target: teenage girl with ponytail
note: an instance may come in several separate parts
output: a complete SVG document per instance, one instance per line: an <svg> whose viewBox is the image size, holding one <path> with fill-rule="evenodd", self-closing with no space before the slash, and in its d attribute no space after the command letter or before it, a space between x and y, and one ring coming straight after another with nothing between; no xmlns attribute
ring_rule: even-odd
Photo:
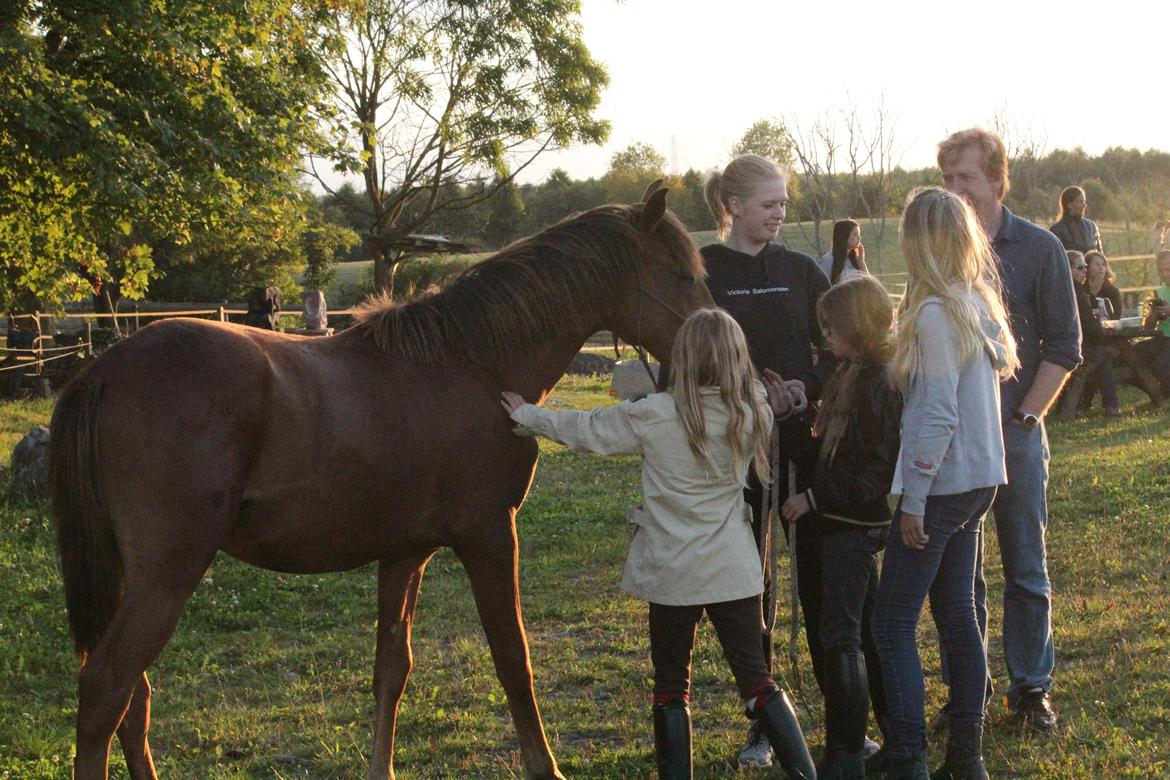
<svg viewBox="0 0 1170 780"><path fill-rule="evenodd" d="M824 344L816 312L817 299L831 286L811 256L789 250L776 241L788 204L788 172L770 160L751 154L735 158L723 171L712 174L705 187L705 198L712 214L720 241L702 248L708 287L715 302L738 322L744 333L754 366L759 372L769 369L789 384L801 387L811 401L816 401L836 362L823 350L818 360L816 347ZM821 598L821 548L819 528L812 524L797 529L795 551L799 572L799 596L814 673L819 683L823 681L823 655L818 632ZM769 766L772 755L764 732L754 726L739 756L740 766ZM763 538L763 492L758 474L752 471L745 494L753 516L753 528L758 546ZM780 474L776 487L782 502L788 495L787 465L792 457L784 440L780 441ZM769 670L772 666L772 634L764 633L761 639ZM805 488L812 475L797 470L797 490ZM774 584L765 580L765 603L770 597Z"/></svg>

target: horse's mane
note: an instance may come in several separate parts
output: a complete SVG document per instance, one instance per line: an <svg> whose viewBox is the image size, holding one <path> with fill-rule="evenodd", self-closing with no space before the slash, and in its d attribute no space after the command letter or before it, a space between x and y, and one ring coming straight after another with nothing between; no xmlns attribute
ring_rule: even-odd
<svg viewBox="0 0 1170 780"><path fill-rule="evenodd" d="M383 351L424 363L441 364L459 356L479 365L490 365L531 348L533 333L554 337L584 321L597 322L611 303L619 285L634 268L642 251L638 225L644 204L603 206L567 218L533 236L516 241L494 255L464 270L440 292L424 294L407 303L396 303L384 295L371 299L358 314L356 328L373 337ZM677 270L699 280L705 274L695 244L680 222L667 212L654 231L678 264Z"/></svg>

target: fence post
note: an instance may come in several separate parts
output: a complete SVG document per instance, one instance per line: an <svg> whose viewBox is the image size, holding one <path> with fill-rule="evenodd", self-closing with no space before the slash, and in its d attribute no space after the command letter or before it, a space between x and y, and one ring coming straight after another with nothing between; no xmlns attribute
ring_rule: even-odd
<svg viewBox="0 0 1170 780"><path fill-rule="evenodd" d="M134 302L134 330L137 331L140 327L140 323L139 310L137 302Z"/></svg>
<svg viewBox="0 0 1170 780"><path fill-rule="evenodd" d="M43 350L41 332L41 315L39 311L34 311L33 316L33 320L35 327L35 335L33 343L33 353L35 369L35 374L39 377L42 373L42 366Z"/></svg>
<svg viewBox="0 0 1170 780"><path fill-rule="evenodd" d="M217 309L218 318L220 322L226 322L226 316L225 307L221 305Z"/></svg>
<svg viewBox="0 0 1170 780"><path fill-rule="evenodd" d="M87 318L84 320L85 346L83 346L83 351L88 350L89 355L93 356L95 353L92 340L92 329L93 325L91 319Z"/></svg>

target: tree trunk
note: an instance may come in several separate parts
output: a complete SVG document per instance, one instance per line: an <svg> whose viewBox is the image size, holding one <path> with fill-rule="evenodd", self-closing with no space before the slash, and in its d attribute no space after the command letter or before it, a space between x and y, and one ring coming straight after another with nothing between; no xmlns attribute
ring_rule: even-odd
<svg viewBox="0 0 1170 780"><path fill-rule="evenodd" d="M374 268L374 282L375 292L386 292L392 295L393 291L392 287L393 281L391 273L392 251L385 249L379 249L372 253Z"/></svg>

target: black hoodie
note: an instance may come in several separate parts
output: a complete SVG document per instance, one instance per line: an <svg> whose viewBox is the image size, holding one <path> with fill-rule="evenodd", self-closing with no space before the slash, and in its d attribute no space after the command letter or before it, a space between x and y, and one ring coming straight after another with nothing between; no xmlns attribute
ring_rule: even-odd
<svg viewBox="0 0 1170 780"><path fill-rule="evenodd" d="M770 241L757 255L751 256L717 243L701 248L708 277L707 283L714 301L739 323L744 332L754 365L759 371L769 368L786 379L801 379L811 400L815 400L837 361L823 346L823 339L816 314L817 301L831 284L811 257L790 250ZM822 352L822 359L814 364L813 344Z"/></svg>

